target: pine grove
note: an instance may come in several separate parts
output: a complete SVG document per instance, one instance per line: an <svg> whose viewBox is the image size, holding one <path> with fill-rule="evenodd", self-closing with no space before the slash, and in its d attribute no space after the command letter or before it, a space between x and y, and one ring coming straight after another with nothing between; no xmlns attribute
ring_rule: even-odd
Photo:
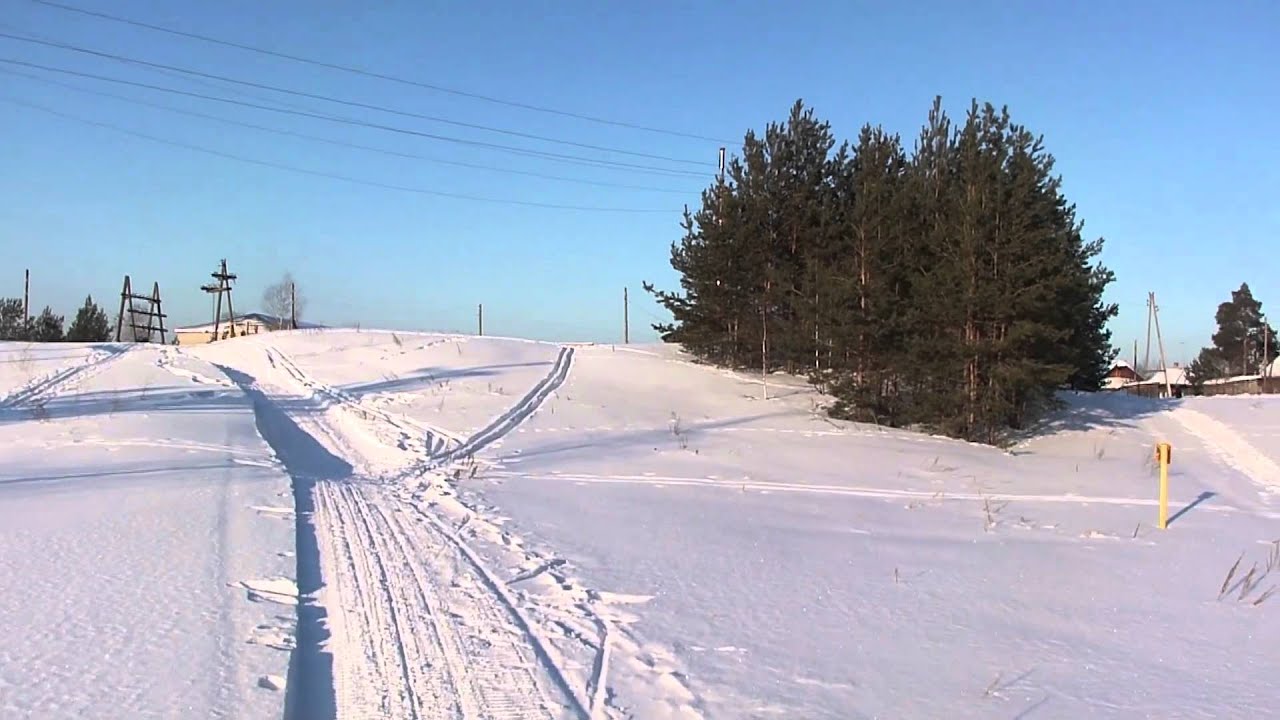
<svg viewBox="0 0 1280 720"><path fill-rule="evenodd" d="M804 373L836 399L829 412L838 417L895 426L917 427L968 440L997 443L1053 409L1059 389L1096 390L1114 357L1106 324L1117 310L1102 297L1114 274L1096 262L1103 240L1087 241L1041 138L1011 120L1007 110L974 102L962 123L953 123L937 98L910 154L899 137L868 124L854 142L837 143L830 126L797 101L786 122L770 124L761 136L749 131L722 178L703 192L701 207L684 215L684 237L671 246L671 263L680 276L680 292L645 286L673 316L673 323L655 326L665 341L678 343L699 359L722 366Z"/></svg>

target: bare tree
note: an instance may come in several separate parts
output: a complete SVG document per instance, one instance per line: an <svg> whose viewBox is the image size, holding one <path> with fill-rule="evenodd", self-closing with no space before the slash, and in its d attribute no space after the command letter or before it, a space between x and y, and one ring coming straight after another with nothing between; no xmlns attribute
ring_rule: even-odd
<svg viewBox="0 0 1280 720"><path fill-rule="evenodd" d="M306 303L302 294L298 289L295 281L291 273L286 272L279 282L269 286L264 290L262 302L264 311L280 319L282 329L290 327L292 321L301 320Z"/></svg>

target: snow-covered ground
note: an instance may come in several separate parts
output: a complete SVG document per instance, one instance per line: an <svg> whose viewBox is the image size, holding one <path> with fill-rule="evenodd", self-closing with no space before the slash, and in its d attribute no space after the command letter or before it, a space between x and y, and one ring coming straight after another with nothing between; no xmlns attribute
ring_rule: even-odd
<svg viewBox="0 0 1280 720"><path fill-rule="evenodd" d="M0 344L0 521L0 718L131 717L261 717L278 715L283 695L257 687L261 677L287 675L295 618L292 498L287 478L256 431L253 408L216 368L169 350L150 347Z"/></svg>
<svg viewBox="0 0 1280 720"><path fill-rule="evenodd" d="M1280 659L1267 639L1280 636L1280 566L1280 474L1280 400L1245 397L1159 402L1122 395L1080 395L1038 434L1007 451L825 418L820 396L800 381L748 379L689 363L668 347L559 346L514 340L388 332L304 331L238 339L195 349L0 345L0 406L0 715L22 717L221 716L452 718L1266 717L1278 712ZM1157 531L1156 440L1173 443L1171 525Z"/></svg>

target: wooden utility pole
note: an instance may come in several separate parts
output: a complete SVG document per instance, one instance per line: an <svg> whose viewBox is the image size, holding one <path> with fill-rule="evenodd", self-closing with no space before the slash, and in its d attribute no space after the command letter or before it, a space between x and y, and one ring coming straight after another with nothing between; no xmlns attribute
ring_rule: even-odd
<svg viewBox="0 0 1280 720"><path fill-rule="evenodd" d="M629 307L628 288L624 287L623 302L624 344L629 344Z"/></svg>
<svg viewBox="0 0 1280 720"><path fill-rule="evenodd" d="M24 276L24 285L23 308L24 317L23 332L29 327L30 319L29 293L30 285L30 271L26 268Z"/></svg>
<svg viewBox="0 0 1280 720"><path fill-rule="evenodd" d="M1149 302L1151 310L1151 316L1154 321L1154 323L1162 370L1164 376L1166 387L1167 397L1172 398L1171 380L1169 375L1159 322L1155 293L1151 292L1149 295Z"/></svg>
<svg viewBox="0 0 1280 720"><path fill-rule="evenodd" d="M1147 304L1148 308L1147 327L1146 346L1142 370L1150 370L1151 356L1151 348L1152 320L1154 309L1152 298L1154 294L1149 292Z"/></svg>
<svg viewBox="0 0 1280 720"><path fill-rule="evenodd" d="M477 320L478 322L478 336L483 337L484 333L483 304L481 302L478 306Z"/></svg>
<svg viewBox="0 0 1280 720"><path fill-rule="evenodd" d="M132 289L130 277L126 274L122 290L120 310L117 323L116 342L124 342L123 332L125 313L129 314L130 342L152 342L153 335L158 329L161 343L165 342L164 314L162 310L161 297L158 282L154 283L151 296L135 294ZM145 326L138 323L138 316L146 317L147 321ZM146 303L146 309L138 309L137 302Z"/></svg>
<svg viewBox="0 0 1280 720"><path fill-rule="evenodd" d="M297 315L296 292L296 283L290 282L290 315L291 329L296 330L297 328Z"/></svg>
<svg viewBox="0 0 1280 720"><path fill-rule="evenodd" d="M1262 357L1262 363L1259 374L1265 376L1270 374L1270 370L1271 364L1269 354L1269 328L1264 315L1262 319L1264 338L1264 351Z"/></svg>
<svg viewBox="0 0 1280 720"><path fill-rule="evenodd" d="M219 282L215 284L207 284L200 287L203 291L215 295L212 342L220 339L221 308L223 294L226 294L229 319L229 337L236 337L234 309L232 302L232 291L231 282L237 279L237 275L228 273L226 259L220 261L219 270L210 275Z"/></svg>

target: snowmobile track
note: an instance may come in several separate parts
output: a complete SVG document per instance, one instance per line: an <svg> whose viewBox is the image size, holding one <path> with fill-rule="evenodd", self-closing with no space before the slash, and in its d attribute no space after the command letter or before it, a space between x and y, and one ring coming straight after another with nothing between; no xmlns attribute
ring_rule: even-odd
<svg viewBox="0 0 1280 720"><path fill-rule="evenodd" d="M377 491L376 487L324 482L317 485L317 508L338 541L335 576L328 581L341 602L329 612L343 612L336 626L356 630L345 637L344 652L335 663L335 693L340 717L451 718L462 720L542 720L563 717L566 703L548 700L539 681L539 658L529 649L530 639L503 599L494 595L475 569L437 529L415 517L404 518L412 510L385 494L372 501L365 493Z"/></svg>

